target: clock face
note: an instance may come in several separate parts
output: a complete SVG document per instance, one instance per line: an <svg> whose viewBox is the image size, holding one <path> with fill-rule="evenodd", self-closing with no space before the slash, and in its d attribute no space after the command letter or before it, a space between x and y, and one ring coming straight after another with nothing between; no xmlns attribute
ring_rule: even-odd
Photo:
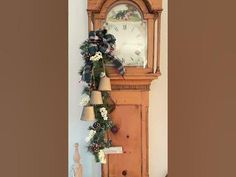
<svg viewBox="0 0 236 177"><path fill-rule="evenodd" d="M113 34L116 38L116 46L115 55L122 60L125 66L129 66L146 67L147 61L147 26L146 22L142 17L140 13L135 6L128 4L119 4L111 9L107 16L106 22L104 24L105 28L107 29L109 33Z"/></svg>

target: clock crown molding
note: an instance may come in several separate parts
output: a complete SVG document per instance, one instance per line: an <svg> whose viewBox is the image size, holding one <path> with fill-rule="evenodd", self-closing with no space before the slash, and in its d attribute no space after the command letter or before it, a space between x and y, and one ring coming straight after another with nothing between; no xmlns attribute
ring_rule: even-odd
<svg viewBox="0 0 236 177"><path fill-rule="evenodd" d="M151 13L155 14L160 12L161 10L162 12L162 0L142 0L146 6L149 12L150 13ZM106 1L110 1L108 0L88 0L88 6L87 10L90 11L96 12L100 12L102 8ZM115 3L120 0L111 0L112 3ZM136 0L129 0L132 2L137 3Z"/></svg>

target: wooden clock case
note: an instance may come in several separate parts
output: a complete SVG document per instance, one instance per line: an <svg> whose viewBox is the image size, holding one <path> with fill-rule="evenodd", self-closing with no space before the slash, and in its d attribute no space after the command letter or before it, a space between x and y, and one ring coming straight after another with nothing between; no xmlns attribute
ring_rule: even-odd
<svg viewBox="0 0 236 177"><path fill-rule="evenodd" d="M140 11L147 23L148 36L147 66L146 68L134 67L126 67L126 73L124 77L121 77L112 67L108 67L108 74L111 79L112 89L111 95L116 104L116 108L112 116L113 121L119 128L118 134L109 134L113 142L113 146L122 146L124 153L122 154L112 154L107 156L107 164L103 165L102 170L102 177L120 177L124 176L131 177L149 177L148 168L148 119L149 97L150 83L151 85L152 80L157 79L160 74L160 31L162 4L161 0L88 0L88 26L89 30L96 30L102 28L109 10L116 5L122 3L126 3L134 5Z"/></svg>

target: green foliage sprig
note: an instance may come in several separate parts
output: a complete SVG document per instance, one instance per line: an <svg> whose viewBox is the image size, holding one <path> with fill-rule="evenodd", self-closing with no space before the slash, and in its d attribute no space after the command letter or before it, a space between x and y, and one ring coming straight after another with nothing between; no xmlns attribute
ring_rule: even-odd
<svg viewBox="0 0 236 177"><path fill-rule="evenodd" d="M84 65L79 73L82 77L82 80L86 82L87 86L84 88L83 93L89 95L92 90L96 90L98 89L101 77L101 74L105 74L106 72L105 64L109 62L109 63L113 63L116 68L118 68L119 74L123 75L125 71L123 66L119 59L112 55L113 50L114 51L115 38L112 34L107 34L107 30L99 30L97 31L91 31L89 34L89 39L84 42L80 47L84 62ZM111 114L115 108L115 104L107 91L102 91L102 95L103 103L102 105L94 105L94 109L96 121L87 129L91 132L88 142L88 151L94 155L97 162L106 163L104 152L103 150L112 146L112 140L107 137L107 132L111 130L116 127L113 123L111 118ZM97 60L90 59L100 52L103 56ZM105 118L103 117L105 113Z"/></svg>

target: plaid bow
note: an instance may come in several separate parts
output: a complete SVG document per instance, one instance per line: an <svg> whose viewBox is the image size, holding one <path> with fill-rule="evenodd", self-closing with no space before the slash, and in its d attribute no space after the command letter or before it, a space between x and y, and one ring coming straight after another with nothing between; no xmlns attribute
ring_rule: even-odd
<svg viewBox="0 0 236 177"><path fill-rule="evenodd" d="M90 83L91 81L91 74L92 66L92 62L86 62L84 67L83 68L82 76L82 80L86 82L86 83Z"/></svg>
<svg viewBox="0 0 236 177"><path fill-rule="evenodd" d="M112 57L112 62L113 64L117 69L120 74L120 75L124 76L125 72L125 69L122 63L119 58L112 56L108 56L111 57Z"/></svg>
<svg viewBox="0 0 236 177"><path fill-rule="evenodd" d="M107 34L107 30L103 29L105 30L90 31L89 34L89 45L88 50L89 54L93 56L94 55L99 51L107 55L110 60L113 64L115 68L119 71L119 73L123 76L125 72L125 69L120 59L119 59L113 55L114 46L116 41L116 38L111 34ZM86 62L84 67L83 72L82 79L88 83L90 82L91 78L92 62Z"/></svg>

